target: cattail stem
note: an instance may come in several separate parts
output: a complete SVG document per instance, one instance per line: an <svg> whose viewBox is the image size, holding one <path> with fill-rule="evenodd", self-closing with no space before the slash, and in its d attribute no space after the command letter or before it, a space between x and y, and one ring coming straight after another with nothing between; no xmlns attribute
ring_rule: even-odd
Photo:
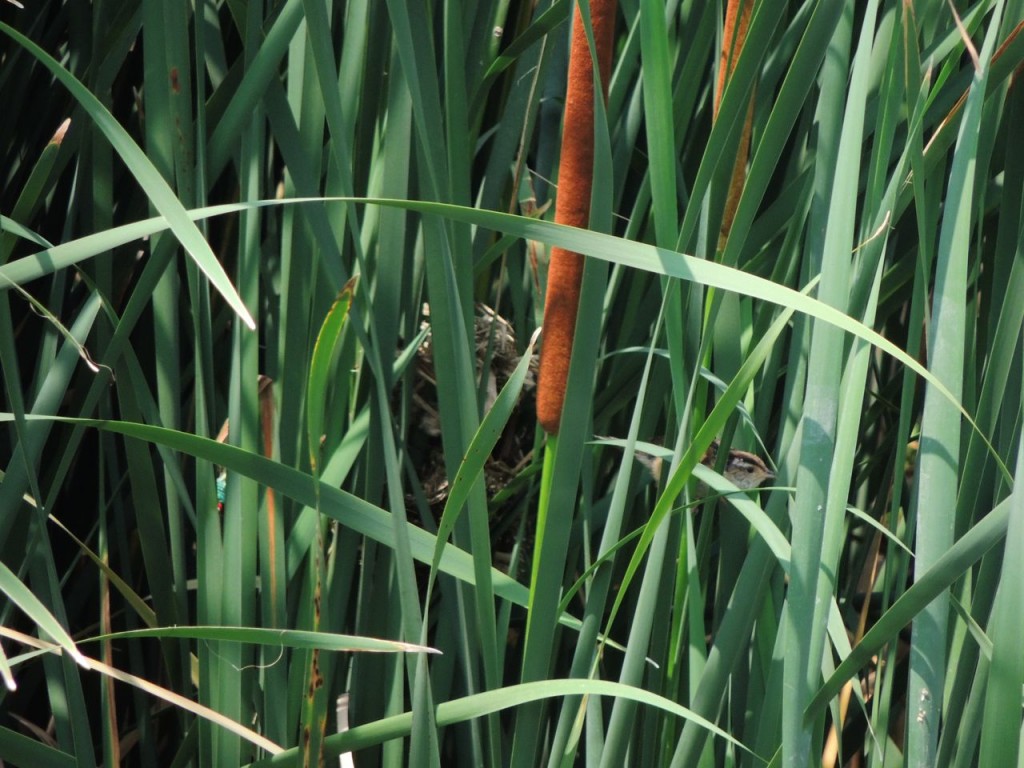
<svg viewBox="0 0 1024 768"><path fill-rule="evenodd" d="M559 223L584 228L589 224L594 152L594 77L591 54L578 5L574 14L562 139L555 220ZM580 294L583 266L583 255L556 247L552 251L548 274L537 399L537 419L550 435L558 432L563 406ZM616 5L615 0L590 0L592 25L605 100L610 72Z"/></svg>

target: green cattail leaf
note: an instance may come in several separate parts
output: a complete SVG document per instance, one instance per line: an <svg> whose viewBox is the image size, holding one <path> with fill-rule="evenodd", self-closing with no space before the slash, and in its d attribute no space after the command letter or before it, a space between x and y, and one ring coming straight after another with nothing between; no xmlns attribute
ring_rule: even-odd
<svg viewBox="0 0 1024 768"><path fill-rule="evenodd" d="M307 425L310 462L316 476L319 471L320 462L319 457L320 438L323 433L324 414L330 381L331 364L337 345L345 326L357 281L357 277L352 277L339 293L323 322L315 343L307 388Z"/></svg>

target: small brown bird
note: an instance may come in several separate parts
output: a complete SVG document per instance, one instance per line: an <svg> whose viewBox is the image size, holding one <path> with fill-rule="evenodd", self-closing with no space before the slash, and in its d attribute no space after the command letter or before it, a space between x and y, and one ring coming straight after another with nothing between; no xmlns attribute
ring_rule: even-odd
<svg viewBox="0 0 1024 768"><path fill-rule="evenodd" d="M750 490L756 488L766 481L774 478L775 474L760 457L752 453L732 448L722 474L741 490ZM656 480L660 479L663 460L672 456L672 451L654 443L644 443L637 441L635 458L646 466ZM713 470L717 463L720 441L715 439L701 458L701 464ZM600 438L604 442L615 445L624 446L626 441L613 438ZM707 488L698 491L698 495L705 495Z"/></svg>
<svg viewBox="0 0 1024 768"><path fill-rule="evenodd" d="M755 454L737 449L731 449L724 469L722 474L741 490L750 490L756 488L766 481L774 478L775 474L768 467L762 459ZM706 466L713 469L717 462L720 441L715 439L702 458L701 463Z"/></svg>

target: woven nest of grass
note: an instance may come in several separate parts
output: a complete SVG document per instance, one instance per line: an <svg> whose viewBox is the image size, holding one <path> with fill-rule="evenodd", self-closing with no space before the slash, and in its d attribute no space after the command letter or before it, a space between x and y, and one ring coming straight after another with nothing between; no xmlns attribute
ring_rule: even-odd
<svg viewBox="0 0 1024 768"><path fill-rule="evenodd" d="M448 493L448 480L443 461L440 420L438 415L437 386L433 355L432 339L429 333L417 352L413 397L414 421L425 436L434 439L430 459L425 465L430 470L421 476L424 492L430 506L443 505ZM477 303L474 327L475 349L475 367L478 389L483 375L485 389L483 412L487 412L521 359L511 323L486 304ZM499 441L485 465L484 471L489 495L503 489L529 461L533 440L533 405L536 382L537 359L534 355L520 398ZM430 307L425 304L423 310L424 317L422 328L429 329Z"/></svg>
<svg viewBox="0 0 1024 768"><path fill-rule="evenodd" d="M485 483L491 506L492 545L499 564L515 539L518 520L507 513L516 507L517 493L510 492L510 485L531 462L536 424L534 404L538 360L534 355L519 399L502 434L484 466ZM421 447L415 459L424 496L436 524L449 493L449 479L444 460L432 342L429 333L417 352L414 375L412 423L418 428L419 440L412 441ZM486 304L477 303L474 326L475 371L478 391L483 391L483 414L488 410L522 358L512 324ZM423 305L423 328L429 329L429 306ZM494 504L495 496L504 491L504 500ZM410 507L416 502L410 497Z"/></svg>

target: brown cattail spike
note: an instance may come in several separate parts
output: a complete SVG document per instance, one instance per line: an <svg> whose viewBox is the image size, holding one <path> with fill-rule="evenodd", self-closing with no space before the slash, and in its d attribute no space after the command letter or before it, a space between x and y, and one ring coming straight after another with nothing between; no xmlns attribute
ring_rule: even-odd
<svg viewBox="0 0 1024 768"><path fill-rule="evenodd" d="M714 107L714 117L717 118L721 100L727 80L732 74L745 41L749 25L753 0L729 0L727 7L721 56ZM719 250L725 248L743 188L751 134L754 100L752 94L748 107L734 165L721 225L718 246Z"/></svg>
<svg viewBox="0 0 1024 768"><path fill-rule="evenodd" d="M591 190L593 181L594 77L591 55L578 5L575 10L571 45L555 219L559 223L584 228L589 224ZM551 252L544 314L537 401L538 421L550 435L558 432L562 412L580 294L583 264L582 255L556 247ZM602 83L606 89L610 73L616 4L615 0L591 0L590 11Z"/></svg>

